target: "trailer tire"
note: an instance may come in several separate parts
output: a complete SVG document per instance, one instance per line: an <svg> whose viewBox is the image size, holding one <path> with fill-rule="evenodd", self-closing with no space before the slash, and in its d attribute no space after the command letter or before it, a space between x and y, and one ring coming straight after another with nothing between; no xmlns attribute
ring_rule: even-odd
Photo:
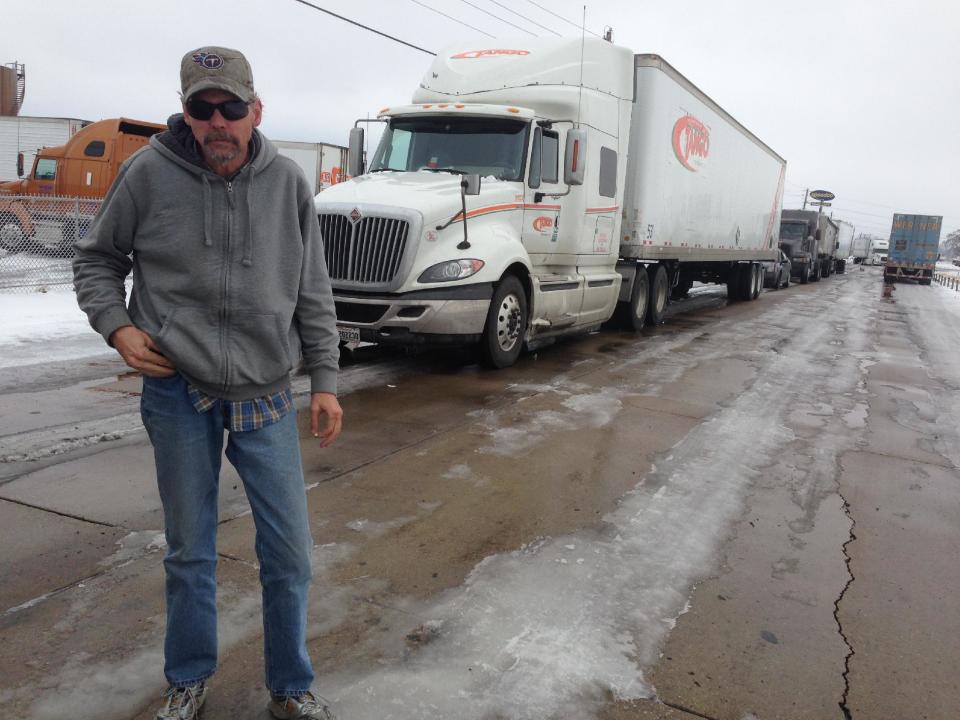
<svg viewBox="0 0 960 720"><path fill-rule="evenodd" d="M650 278L649 305L647 313L647 320L649 325L658 325L663 322L670 295L668 274L662 264L649 267Z"/></svg>
<svg viewBox="0 0 960 720"><path fill-rule="evenodd" d="M9 215L0 216L0 249L12 253L18 252L26 248L27 244L27 238L20 222L16 217Z"/></svg>
<svg viewBox="0 0 960 720"><path fill-rule="evenodd" d="M522 350L528 321L527 297L522 284L515 275L505 275L497 285L488 310L486 323L480 347L481 353L481 361L488 367L500 369L514 365Z"/></svg>
<svg viewBox="0 0 960 720"><path fill-rule="evenodd" d="M761 293L763 285L763 271L762 266L758 263L751 263L751 271L752 283L750 295L748 299L753 300L757 299Z"/></svg>
<svg viewBox="0 0 960 720"><path fill-rule="evenodd" d="M627 326L635 331L642 330L647 321L648 309L650 305L650 280L644 265L637 268L630 297L626 322Z"/></svg>

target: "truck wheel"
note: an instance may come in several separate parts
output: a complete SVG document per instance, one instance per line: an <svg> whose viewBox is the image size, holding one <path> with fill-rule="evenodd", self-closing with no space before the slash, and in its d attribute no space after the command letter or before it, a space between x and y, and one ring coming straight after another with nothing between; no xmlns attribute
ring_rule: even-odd
<svg viewBox="0 0 960 720"><path fill-rule="evenodd" d="M0 248L11 253L17 252L25 248L27 243L27 239L20 223L15 217L8 216L0 217Z"/></svg>
<svg viewBox="0 0 960 720"><path fill-rule="evenodd" d="M751 263L751 272L753 281L751 293L749 299L754 300L758 298L762 290L763 282L763 271L762 266L758 263Z"/></svg>
<svg viewBox="0 0 960 720"><path fill-rule="evenodd" d="M650 295L648 315L648 324L653 325L658 325L662 323L664 318L664 314L669 301L669 282L666 270L662 265L657 265L650 268L649 272L651 273L650 284Z"/></svg>
<svg viewBox="0 0 960 720"><path fill-rule="evenodd" d="M515 275L507 275L498 283L488 310L486 323L481 345L481 358L484 364L490 367L499 369L511 366L516 362L522 349L528 321L527 298L520 280Z"/></svg>
<svg viewBox="0 0 960 720"><path fill-rule="evenodd" d="M801 270L800 279L801 284L807 284L810 280L810 264L805 264Z"/></svg>
<svg viewBox="0 0 960 720"><path fill-rule="evenodd" d="M813 264L811 272L810 279L811 282L818 282L821 278L821 263L818 261Z"/></svg>
<svg viewBox="0 0 960 720"><path fill-rule="evenodd" d="M629 327L636 331L642 330L646 323L650 297L650 282L645 266L640 265L637 269L633 284L629 305L629 316L627 320Z"/></svg>

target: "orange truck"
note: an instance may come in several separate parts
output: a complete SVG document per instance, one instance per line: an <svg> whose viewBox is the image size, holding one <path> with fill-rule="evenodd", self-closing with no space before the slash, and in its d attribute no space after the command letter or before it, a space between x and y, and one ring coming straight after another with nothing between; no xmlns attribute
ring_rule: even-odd
<svg viewBox="0 0 960 720"><path fill-rule="evenodd" d="M63 146L43 148L36 153L29 175L23 177L23 153L18 154L18 180L0 183L0 247L8 251L16 251L35 244L72 253L72 246L83 233L95 213L100 199L104 197L124 160L148 143L150 136L166 130L166 125L116 117L92 123L79 130ZM43 226L49 230L52 225L60 232L38 232Z"/></svg>

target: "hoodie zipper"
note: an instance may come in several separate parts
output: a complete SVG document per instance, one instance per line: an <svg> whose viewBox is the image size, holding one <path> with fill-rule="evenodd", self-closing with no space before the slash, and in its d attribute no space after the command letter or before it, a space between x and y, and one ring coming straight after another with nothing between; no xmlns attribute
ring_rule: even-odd
<svg viewBox="0 0 960 720"><path fill-rule="evenodd" d="M233 208L234 210L234 198L232 181L225 181L228 205L226 236L225 240L223 281L221 311L221 348L224 369L223 390L225 394L229 386L230 370L230 360L227 345L229 332L228 327L230 319L229 306L229 287L231 265L230 260Z"/></svg>

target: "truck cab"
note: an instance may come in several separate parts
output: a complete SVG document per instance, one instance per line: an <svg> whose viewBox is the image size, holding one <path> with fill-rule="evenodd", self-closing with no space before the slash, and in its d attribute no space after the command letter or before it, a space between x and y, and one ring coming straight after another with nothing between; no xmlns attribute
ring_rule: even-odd
<svg viewBox="0 0 960 720"><path fill-rule="evenodd" d="M63 146L43 148L36 155L29 175L18 180L0 184L0 194L15 195L39 195L69 197L104 197L121 163L148 142L149 137L166 129L165 125L121 118L98 121L82 128Z"/></svg>
<svg viewBox="0 0 960 720"><path fill-rule="evenodd" d="M98 121L78 130L63 146L42 148L37 152L29 175L18 180L0 183L0 248L7 251L17 251L38 244L43 236L43 249L70 254L74 243L85 231L96 211L98 200L106 195L122 163L135 152L147 144L151 136L166 129L165 125L121 118ZM54 232L38 233L38 225L52 225ZM18 174L22 174L22 153L18 159ZM77 198L95 201L80 204Z"/></svg>
<svg viewBox="0 0 960 720"><path fill-rule="evenodd" d="M408 105L384 108L377 117L387 125L368 168L351 168L354 179L325 190L316 200L343 338L383 343L480 344L487 363L500 368L513 363L525 342L529 346L572 330L596 327L613 314L621 281L616 265L626 146L619 129L629 127L633 77L633 53L602 41L587 41L584 48L584 88L579 88L581 42L576 40L526 44L523 49L440 53Z"/></svg>

